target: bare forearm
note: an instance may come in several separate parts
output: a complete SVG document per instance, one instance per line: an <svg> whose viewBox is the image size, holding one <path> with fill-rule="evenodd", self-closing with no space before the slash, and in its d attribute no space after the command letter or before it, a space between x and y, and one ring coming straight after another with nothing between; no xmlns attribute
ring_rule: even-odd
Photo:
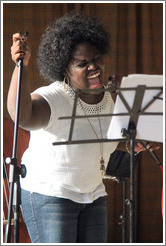
<svg viewBox="0 0 166 246"><path fill-rule="evenodd" d="M146 148L143 146L141 142L137 142L137 140L135 143L134 150L137 155L138 153L147 150L145 149L150 149L148 150L153 151L158 149L161 147L157 144L153 144L155 143L149 142L147 143ZM128 141L126 142L120 142L117 147L117 150L124 151L126 151L130 153L130 142Z"/></svg>
<svg viewBox="0 0 166 246"><path fill-rule="evenodd" d="M20 99L20 107L19 122L20 126L24 126L30 120L32 109L32 103L30 93L30 86L28 80L28 69L25 65L25 67L23 67L22 77ZM14 119L15 121L16 107L17 87L18 85L18 77L19 67L16 66L13 72L13 73L9 90L8 94L7 105L8 111L13 121Z"/></svg>
<svg viewBox="0 0 166 246"><path fill-rule="evenodd" d="M12 60L17 64L18 60L23 57L24 67L23 65L22 77L20 99L20 105L19 124L21 127L27 129L27 130L38 129L46 125L50 117L51 111L49 106L47 102L39 94L33 94L31 97L30 90L30 85L28 77L28 67L29 61L31 54L30 49L28 45L27 37L16 32L13 36L13 43L11 49ZM17 91L18 79L19 67L16 66L13 73L9 90L8 95L7 105L10 116L14 120L16 116L16 103Z"/></svg>

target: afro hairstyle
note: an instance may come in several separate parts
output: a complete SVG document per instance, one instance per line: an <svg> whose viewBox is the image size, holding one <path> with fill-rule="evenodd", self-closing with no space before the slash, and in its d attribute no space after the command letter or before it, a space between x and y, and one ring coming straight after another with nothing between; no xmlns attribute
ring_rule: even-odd
<svg viewBox="0 0 166 246"><path fill-rule="evenodd" d="M71 13L73 14L66 15L54 20L47 28L43 34L41 38L41 43L39 47L37 61L37 65L42 76L52 82L57 81L63 81L65 68L66 68L70 61L74 47L79 43L84 42L88 42L95 46L99 51L103 55L107 54L109 50L109 36L107 32L99 21L89 16L84 15L77 13Z"/></svg>

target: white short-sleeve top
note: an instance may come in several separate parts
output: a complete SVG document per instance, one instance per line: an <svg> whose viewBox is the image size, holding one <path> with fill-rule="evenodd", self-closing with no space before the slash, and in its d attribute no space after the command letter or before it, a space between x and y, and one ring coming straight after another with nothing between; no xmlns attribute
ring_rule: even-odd
<svg viewBox="0 0 166 246"><path fill-rule="evenodd" d="M37 192L41 194L67 198L80 203L89 203L101 196L107 195L102 181L102 174L100 168L100 163L99 159L101 155L101 148L103 148L103 156L106 164L107 164L111 153L116 149L118 142L101 143L94 143L53 145L54 142L67 141L69 136L71 119L59 119L59 117L70 116L72 115L75 93L70 87L68 91L66 91L60 82L55 82L50 85L42 87L33 92L41 95L49 103L51 110L51 115L48 123L46 127L38 130L31 131L30 136L29 148L24 153L22 159L22 163L25 164L27 170L27 174L25 178L21 180L21 187L26 190L33 192ZM97 117L93 118L83 118L75 119L72 140L81 140L102 138L106 138L107 131L110 123L111 117ZM114 103L109 92L106 91L101 102L97 104L87 104L80 99L78 99L76 111L76 115L104 114L113 112Z"/></svg>

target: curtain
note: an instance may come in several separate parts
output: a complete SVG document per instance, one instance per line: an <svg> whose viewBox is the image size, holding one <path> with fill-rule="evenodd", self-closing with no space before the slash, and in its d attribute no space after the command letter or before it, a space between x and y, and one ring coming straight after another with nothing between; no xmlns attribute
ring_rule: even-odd
<svg viewBox="0 0 166 246"><path fill-rule="evenodd" d="M47 82L40 77L36 67L36 55L40 40L41 35L49 23L55 18L57 18L72 11L80 12L99 18L105 25L110 34L110 52L109 56L105 58L106 67L105 70L105 80L110 75L116 74L120 77L133 73L162 74L163 68L163 42L163 18L162 14L163 8L162 3L4 3L3 14L3 31L4 53L4 112L6 115L6 96L9 85L12 72L14 65L10 56L10 47L12 43L12 34L21 30L26 30L30 33L29 42L32 50L32 54L29 72L32 89L38 88L42 83L46 84Z"/></svg>

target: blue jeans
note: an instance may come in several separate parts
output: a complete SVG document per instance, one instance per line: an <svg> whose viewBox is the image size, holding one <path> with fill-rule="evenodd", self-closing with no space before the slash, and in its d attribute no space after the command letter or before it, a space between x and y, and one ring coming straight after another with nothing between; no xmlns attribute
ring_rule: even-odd
<svg viewBox="0 0 166 246"><path fill-rule="evenodd" d="M23 217L27 227L32 243L107 243L107 217L106 198L104 197L99 198L92 203L88 204L82 204L74 202L68 199L60 198L49 196L42 195L37 193L31 193L22 189L22 203Z"/></svg>

